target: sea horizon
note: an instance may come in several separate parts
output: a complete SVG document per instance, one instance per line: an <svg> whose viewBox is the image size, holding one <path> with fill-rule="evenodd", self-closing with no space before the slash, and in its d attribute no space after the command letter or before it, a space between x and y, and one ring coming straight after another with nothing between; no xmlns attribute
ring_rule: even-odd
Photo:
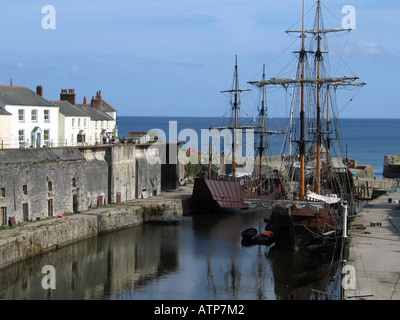
<svg viewBox="0 0 400 320"><path fill-rule="evenodd" d="M181 116L169 115L171 116L163 115L158 116L152 115L119 115L116 117L137 117L148 118L152 117L159 118L221 118L221 116ZM360 117L340 117L339 120L349 120L353 119L360 120L391 120L396 121L400 120L400 116L399 118L389 118L381 117L383 118L377 117L372 118ZM276 119L286 119L289 117L285 117L279 116L277 117L269 117L267 118ZM250 118L255 118L253 117L242 117L243 119Z"/></svg>

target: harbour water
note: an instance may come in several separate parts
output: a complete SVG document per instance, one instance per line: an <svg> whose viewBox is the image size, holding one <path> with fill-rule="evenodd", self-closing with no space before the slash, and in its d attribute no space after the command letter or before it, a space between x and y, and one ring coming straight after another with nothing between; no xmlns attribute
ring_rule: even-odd
<svg viewBox="0 0 400 320"><path fill-rule="evenodd" d="M159 225L147 224L118 231L78 242L41 256L35 257L0 271L0 299L54 299L157 300L297 300L322 298L339 299L340 291L340 278L338 274L338 261L329 257L304 255L261 245L247 246L241 245L241 231L249 227L255 227L262 231L265 211L244 211L222 216L194 216L192 221L177 225ZM43 277L42 268L46 265L54 266L56 273L56 289L43 289L42 282ZM329 295L317 295L319 291L328 290Z"/></svg>

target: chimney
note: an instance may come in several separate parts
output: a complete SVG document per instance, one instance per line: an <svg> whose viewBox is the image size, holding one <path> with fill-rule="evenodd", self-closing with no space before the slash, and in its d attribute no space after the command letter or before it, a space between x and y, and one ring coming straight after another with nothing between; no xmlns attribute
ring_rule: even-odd
<svg viewBox="0 0 400 320"><path fill-rule="evenodd" d="M39 96L43 97L43 87L41 85L37 85L36 90L36 92Z"/></svg>
<svg viewBox="0 0 400 320"><path fill-rule="evenodd" d="M98 96L94 97L93 95L91 102L91 107L98 110L99 108L99 103Z"/></svg>
<svg viewBox="0 0 400 320"><path fill-rule="evenodd" d="M83 104L87 104L87 99L85 95L83 99Z"/></svg>
<svg viewBox="0 0 400 320"><path fill-rule="evenodd" d="M70 103L75 106L76 104L76 98L75 89L61 89L60 98L60 100L64 101L68 101Z"/></svg>
<svg viewBox="0 0 400 320"><path fill-rule="evenodd" d="M91 103L91 107L96 109L99 110L101 102L101 90L100 90L96 92L96 96L92 97Z"/></svg>

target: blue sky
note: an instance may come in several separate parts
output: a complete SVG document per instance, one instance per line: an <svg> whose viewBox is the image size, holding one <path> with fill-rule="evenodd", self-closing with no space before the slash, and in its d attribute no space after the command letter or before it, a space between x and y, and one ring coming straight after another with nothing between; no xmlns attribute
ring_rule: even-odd
<svg viewBox="0 0 400 320"><path fill-rule="evenodd" d="M252 115L259 93L246 82L259 79L263 64L267 64L267 78L275 76L293 59L292 51L298 49L298 41L284 32L292 26L299 27L302 0L271 1L267 0L153 0L76 1L0 0L0 84L9 84L11 78L14 85L27 86L34 91L37 84L43 85L45 98L53 100L58 99L61 88L75 88L78 103L86 96L89 100L98 90L102 91L103 98L117 109L122 116L218 116L225 113L228 99L219 91L231 88L235 55L238 55L241 86L253 90L242 98L242 105ZM344 61L346 75L355 75L368 84L359 91L346 89L339 107L341 117L383 118L399 118L400 48L400 2L391 0L324 0L322 8L326 27L341 28L342 6L351 5L356 9L356 30L330 39L331 52L339 54L335 61ZM56 29L42 29L42 7L49 4L56 8ZM270 116L286 116L286 106L272 96L268 98ZM306 0L306 12L317 2ZM306 18L312 22L314 11ZM334 63L332 69L339 71ZM351 103L346 102L355 96Z"/></svg>

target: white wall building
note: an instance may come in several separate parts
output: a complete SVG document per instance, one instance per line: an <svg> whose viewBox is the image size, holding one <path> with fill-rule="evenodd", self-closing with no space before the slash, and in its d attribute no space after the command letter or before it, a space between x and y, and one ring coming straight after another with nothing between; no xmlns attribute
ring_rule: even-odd
<svg viewBox="0 0 400 320"><path fill-rule="evenodd" d="M79 109L71 104L67 101L50 101L54 104L59 107L59 147L70 146L80 146L89 144L90 138L90 117L84 113Z"/></svg>
<svg viewBox="0 0 400 320"><path fill-rule="evenodd" d="M2 108L0 108L0 149L10 148L11 138L11 120L12 114Z"/></svg>
<svg viewBox="0 0 400 320"><path fill-rule="evenodd" d="M29 147L58 146L59 122L59 108L42 97L43 91L41 86L37 86L37 94L26 87L4 85L0 85L0 106L11 113L11 125L10 148Z"/></svg>
<svg viewBox="0 0 400 320"><path fill-rule="evenodd" d="M89 134L88 144L103 144L103 139L105 133L111 135L114 131L116 121L105 113L99 110L92 108L90 104L77 104L77 108L90 117Z"/></svg>
<svg viewBox="0 0 400 320"><path fill-rule="evenodd" d="M100 91L98 91L96 97L93 98L90 104L88 104L85 96L83 104L76 104L76 96L75 89L62 89L60 95L60 101L67 101L74 107L75 111L78 110L82 113L80 121L78 117L72 117L69 121L67 116L65 119L66 130L73 130L65 134L65 139L77 135L76 126L79 127L77 122L81 121L81 122L86 120L82 117L88 117L90 120L85 133L85 145L91 145L102 144L104 134L117 134L116 118L116 110L102 100ZM100 108L104 104L104 109L110 111L115 117L115 119ZM71 128L67 128L68 125Z"/></svg>

